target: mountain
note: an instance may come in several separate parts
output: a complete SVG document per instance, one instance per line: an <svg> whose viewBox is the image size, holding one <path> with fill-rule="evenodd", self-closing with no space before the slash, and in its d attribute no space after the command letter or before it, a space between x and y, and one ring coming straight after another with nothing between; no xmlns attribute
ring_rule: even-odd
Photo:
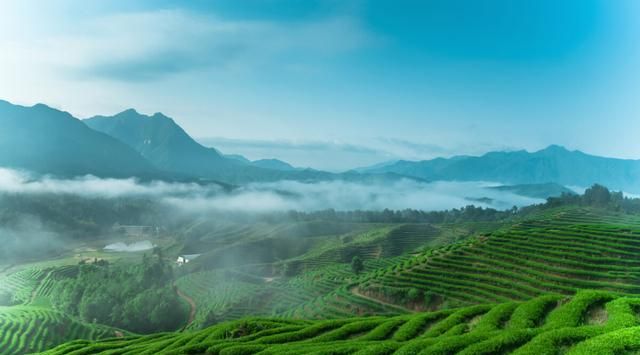
<svg viewBox="0 0 640 355"><path fill-rule="evenodd" d="M243 183L259 181L273 181L286 179L307 181L316 180L323 180L337 178L334 174L309 169L298 170L281 161L269 160L248 163L239 156L225 156L215 149L205 147L195 141L178 125L170 118L160 113L150 116L141 114L131 109L112 116L98 116L84 120L87 125L95 130L109 135L121 141L134 149L147 159L157 168L164 171L184 174L198 178L214 179L230 183Z"/></svg>
<svg viewBox="0 0 640 355"><path fill-rule="evenodd" d="M104 177L126 177L130 176L153 177L160 175L159 171L155 168L136 151L120 141L102 133L93 130L69 114L41 104L30 107L19 106L0 100L0 166L62 176L73 176L91 174Z"/></svg>
<svg viewBox="0 0 640 355"><path fill-rule="evenodd" d="M570 151L561 146L553 145L536 152L519 151L507 152L491 152L481 156L459 156L448 159L442 158L420 161L399 161L390 165L360 169L366 173L377 173L388 172L430 180L461 181L492 181L508 184L538 184L551 182L567 186L589 186L595 183L599 183L614 189L619 189L630 192L640 192L640 160L608 158L590 155L579 151Z"/></svg>
<svg viewBox="0 0 640 355"><path fill-rule="evenodd" d="M238 161L246 164L250 164L251 162L250 160L243 156L239 154L221 154L226 158L236 160ZM219 150L218 152L220 153Z"/></svg>
<svg viewBox="0 0 640 355"><path fill-rule="evenodd" d="M258 167L271 169L285 171L294 171L298 169L289 164L281 160L275 159L262 159L251 162L251 165Z"/></svg>
<svg viewBox="0 0 640 355"><path fill-rule="evenodd" d="M102 132L121 141L134 149L158 168L166 171L181 172L198 176L208 176L223 169L227 169L236 162L226 158L213 149L204 147L196 142L179 126L170 118L159 113L149 116L140 114L131 108L112 117L98 116L84 120L87 126L97 131Z"/></svg>

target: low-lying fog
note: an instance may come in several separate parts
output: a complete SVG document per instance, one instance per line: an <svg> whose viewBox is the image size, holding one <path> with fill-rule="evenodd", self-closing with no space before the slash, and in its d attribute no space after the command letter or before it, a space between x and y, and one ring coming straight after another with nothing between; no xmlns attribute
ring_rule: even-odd
<svg viewBox="0 0 640 355"><path fill-rule="evenodd" d="M119 252L137 252L149 250L154 248L154 246L148 239L143 241L135 242L129 244L122 242L118 242L110 244L104 247L104 250L108 251Z"/></svg>
<svg viewBox="0 0 640 355"><path fill-rule="evenodd" d="M379 210L386 209L399 210L408 208L429 211L457 208L472 204L479 206L503 209L543 202L544 200L521 196L508 192L487 188L499 184L483 182L438 182L428 183L407 179L394 182L365 183L338 181L327 181L311 183L288 181L250 184L228 192L216 185L203 186L195 183L171 183L161 182L141 183L134 179L103 179L91 176L66 180L49 177L35 179L26 173L0 168L0 192L11 193L50 193L73 194L85 196L116 197L133 195L155 197L187 212L210 211L251 212L265 212L295 210L306 211L322 210L332 208L338 210Z"/></svg>

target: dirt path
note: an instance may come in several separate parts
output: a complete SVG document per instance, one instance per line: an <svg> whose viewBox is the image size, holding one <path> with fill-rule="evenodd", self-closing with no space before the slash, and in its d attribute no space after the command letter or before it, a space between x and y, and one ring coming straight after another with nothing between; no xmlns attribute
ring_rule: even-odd
<svg viewBox="0 0 640 355"><path fill-rule="evenodd" d="M189 318L187 323L184 327L183 329L185 329L194 322L197 308L196 309L196 304L194 300L190 297L179 290L176 285L175 289L178 296L186 301L190 306L190 311Z"/></svg>
<svg viewBox="0 0 640 355"><path fill-rule="evenodd" d="M408 313L415 313L416 311L394 304L383 301L379 299L368 296L359 292L359 288L356 286L349 289L350 292L355 295L386 306L400 310L402 310Z"/></svg>

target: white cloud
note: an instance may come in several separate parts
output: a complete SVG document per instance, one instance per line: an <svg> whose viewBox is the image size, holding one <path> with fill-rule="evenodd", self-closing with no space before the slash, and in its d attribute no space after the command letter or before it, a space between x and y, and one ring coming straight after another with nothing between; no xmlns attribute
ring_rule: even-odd
<svg viewBox="0 0 640 355"><path fill-rule="evenodd" d="M307 22L284 23L264 20L241 21L224 19L211 14L201 14L179 9L161 9L152 11L109 13L105 15L85 18L50 18L39 12L26 12L15 6L5 9L5 14L0 16L6 23L0 27L5 33L0 35L0 43L7 51L0 63L23 72L34 69L38 72L57 72L66 80L83 78L87 80L98 78L119 81L132 81L157 79L164 76L191 70L214 68L220 70L251 70L276 57L290 53L313 55L328 55L358 48L373 40L356 20L348 17L337 17ZM75 26L56 26L59 20L73 21ZM29 28L28 24L41 22L36 28Z"/></svg>
<svg viewBox="0 0 640 355"><path fill-rule="evenodd" d="M0 192L17 193L31 193L35 194L42 193L71 194L86 196L117 197L131 195L165 196L178 194L183 195L194 194L217 193L220 189L217 185L213 185L205 187L195 184L169 183L157 181L144 184L132 178L128 179L103 179L92 176L87 176L69 180L58 179L50 177L34 178L27 173L8 169L0 168Z"/></svg>

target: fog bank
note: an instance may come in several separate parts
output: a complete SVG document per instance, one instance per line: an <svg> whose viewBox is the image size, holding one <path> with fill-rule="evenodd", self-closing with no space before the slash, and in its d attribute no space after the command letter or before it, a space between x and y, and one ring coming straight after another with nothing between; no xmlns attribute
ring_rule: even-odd
<svg viewBox="0 0 640 355"><path fill-rule="evenodd" d="M429 211L457 208L472 204L478 206L502 209L544 202L540 199L521 196L507 191L501 191L488 188L499 184L484 182L438 182L426 183L408 179L391 182L366 183L339 181L326 181L311 183L288 181L250 184L228 192L215 185L201 185L193 183L176 183L158 182L142 183L134 179L103 179L91 176L72 179L59 179L51 177L35 178L26 173L7 169L0 169L0 193L15 193L36 194L40 193L73 194L84 196L111 198L126 196L147 196L155 198L188 213L215 211L256 213L293 210L310 211L329 209L342 210L381 210L385 209L400 210L408 208Z"/></svg>
<svg viewBox="0 0 640 355"><path fill-rule="evenodd" d="M119 242L110 244L104 247L104 250L118 252L136 252L149 250L154 248L154 246L149 240L140 241L128 244L123 242Z"/></svg>

